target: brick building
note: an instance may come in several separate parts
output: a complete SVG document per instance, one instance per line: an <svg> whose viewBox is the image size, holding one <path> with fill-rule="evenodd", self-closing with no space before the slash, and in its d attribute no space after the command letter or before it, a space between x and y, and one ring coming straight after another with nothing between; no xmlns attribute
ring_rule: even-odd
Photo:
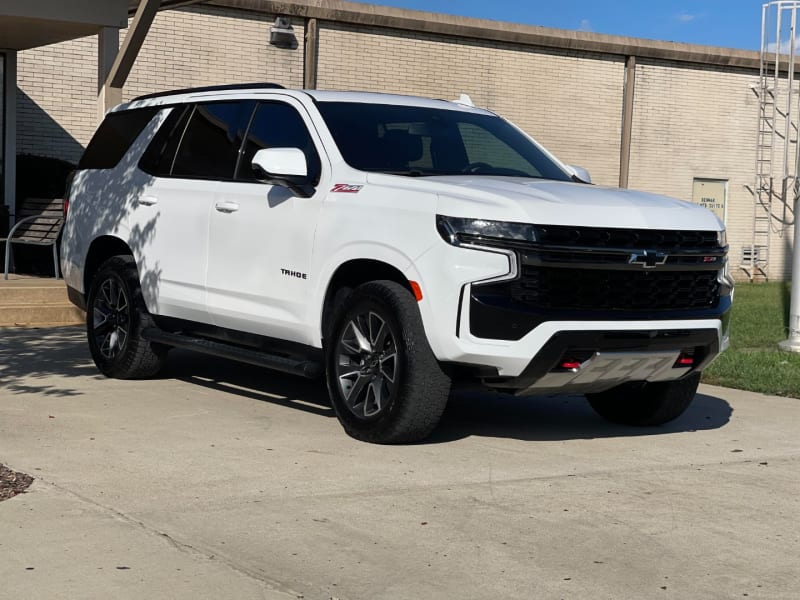
<svg viewBox="0 0 800 600"><path fill-rule="evenodd" d="M379 91L447 98L469 93L475 104L499 112L525 129L567 163L587 167L596 183L634 188L716 205L729 229L732 271L739 278L748 276L739 264L752 243L754 211L753 187L758 99L753 90L759 79L759 55L755 52L689 45L528 26L330 0L211 0L158 12L121 93L124 99L159 90L221 83L271 81L288 86ZM96 35L18 52L17 59L16 137L18 153L77 161L98 122L98 46L104 43ZM768 277L788 278L792 230L778 224L772 233ZM290 17L297 47L270 45L270 31L278 16Z"/></svg>

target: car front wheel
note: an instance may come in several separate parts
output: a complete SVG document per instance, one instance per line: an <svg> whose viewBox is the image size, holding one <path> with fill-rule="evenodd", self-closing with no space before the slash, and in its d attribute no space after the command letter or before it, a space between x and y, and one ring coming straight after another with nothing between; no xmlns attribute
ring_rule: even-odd
<svg viewBox="0 0 800 600"><path fill-rule="evenodd" d="M694 398L700 381L700 373L693 373L681 379L673 381L632 384L625 384L600 393L587 394L588 402L598 414L609 421L625 425L644 426L656 426L672 421L684 413Z"/></svg>
<svg viewBox="0 0 800 600"><path fill-rule="evenodd" d="M376 443L405 443L418 441L428 436L438 424L448 399L451 382L441 369L427 341L416 301L408 289L394 281L375 281L360 286L337 307L330 339L326 343L326 375L329 392L336 413L346 432L356 439Z"/></svg>

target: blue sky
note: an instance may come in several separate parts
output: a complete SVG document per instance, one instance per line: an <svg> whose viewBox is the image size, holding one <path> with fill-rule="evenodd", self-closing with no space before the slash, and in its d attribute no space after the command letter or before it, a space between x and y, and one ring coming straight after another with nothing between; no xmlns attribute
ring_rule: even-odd
<svg viewBox="0 0 800 600"><path fill-rule="evenodd" d="M757 0L488 0L373 0L369 3L413 9L559 28L671 41L754 50L760 49L761 1Z"/></svg>

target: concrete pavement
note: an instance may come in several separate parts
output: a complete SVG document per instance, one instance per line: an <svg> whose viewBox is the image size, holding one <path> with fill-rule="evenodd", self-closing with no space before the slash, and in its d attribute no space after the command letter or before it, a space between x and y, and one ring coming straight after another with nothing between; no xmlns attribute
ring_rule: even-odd
<svg viewBox="0 0 800 600"><path fill-rule="evenodd" d="M427 444L399 447L371 446L346 438L332 413L320 384L198 355L175 351L163 378L157 381L114 381L99 377L90 361L81 329L0 330L0 462L37 477L28 493L0 503L0 598L294 598L366 600L404 598L797 598L800 594L800 401L705 386L685 416L656 430L621 428L600 421L581 397L517 398L479 394L455 396L439 430Z"/></svg>

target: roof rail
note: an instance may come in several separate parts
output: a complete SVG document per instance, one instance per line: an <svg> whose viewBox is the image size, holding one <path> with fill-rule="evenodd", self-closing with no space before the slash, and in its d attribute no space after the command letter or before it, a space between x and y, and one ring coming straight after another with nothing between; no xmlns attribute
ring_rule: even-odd
<svg viewBox="0 0 800 600"><path fill-rule="evenodd" d="M136 97L131 101L136 101L174 95L192 93L220 91L250 89L286 89L282 85L275 83L270 83L261 82L257 83L247 83L218 85L179 89L153 93Z"/></svg>

